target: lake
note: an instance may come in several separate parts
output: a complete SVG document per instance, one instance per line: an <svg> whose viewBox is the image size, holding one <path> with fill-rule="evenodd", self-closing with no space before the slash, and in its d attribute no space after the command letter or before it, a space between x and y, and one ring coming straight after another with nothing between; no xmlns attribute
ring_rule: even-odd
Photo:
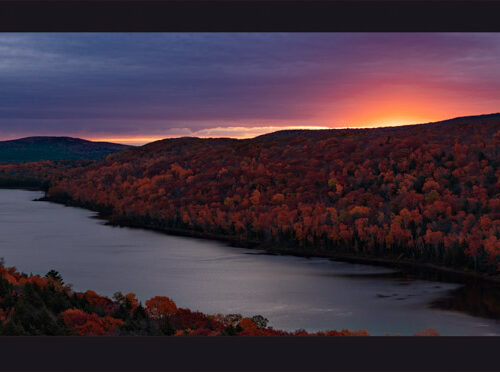
<svg viewBox="0 0 500 372"><path fill-rule="evenodd" d="M93 211L46 202L32 201L44 195L35 191L2 189L0 193L0 257L4 258L7 266L15 266L22 272L45 275L51 268L59 271L67 284L71 283L74 289L80 291L91 289L103 295L112 296L116 291L136 293L142 302L156 295L169 296L180 306L211 314L222 313L261 314L270 320L269 325L279 329L294 330L302 328L311 331L346 328L351 330L366 329L371 335L397 334L410 335L422 329L435 328L441 335L500 335L500 323L498 319L470 315L467 311L444 310L429 305L439 299L453 309L458 302L467 304L467 299L453 299L465 290L463 284L419 279L385 267L338 262L326 259L264 254L262 251L231 247L222 242L175 236L141 229L107 226ZM467 291L477 291L467 286ZM488 296L498 296L496 291Z"/></svg>

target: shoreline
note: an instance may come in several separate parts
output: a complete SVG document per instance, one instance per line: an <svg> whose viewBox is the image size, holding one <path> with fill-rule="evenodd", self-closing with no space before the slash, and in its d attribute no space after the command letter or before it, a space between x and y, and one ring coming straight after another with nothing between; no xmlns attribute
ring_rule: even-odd
<svg viewBox="0 0 500 372"><path fill-rule="evenodd" d="M247 241L234 236L203 232L178 228L161 228L154 226L150 226L125 219L118 219L113 221L110 216L97 208L97 207L73 201L65 201L47 196L33 200L36 201L43 201L55 203L67 206L82 208L88 210L98 213L97 219L106 220L105 225L119 227L123 227L136 228L159 232L170 235L212 240L227 243L230 247L253 249L264 251L263 254L278 255L284 255L308 258L325 258L334 261L354 263L395 268L406 272L410 274L419 274L414 270L418 269L428 274L436 274L441 277L440 280L450 282L458 282L461 284L466 284L472 281L481 281L496 285L500 285L500 276L495 276L464 270L437 265L430 263L412 261L408 259L366 256L359 256L344 254L334 253L322 250L318 250L313 252L302 249L286 248L272 248L258 241ZM38 189L34 189L30 191L45 191Z"/></svg>

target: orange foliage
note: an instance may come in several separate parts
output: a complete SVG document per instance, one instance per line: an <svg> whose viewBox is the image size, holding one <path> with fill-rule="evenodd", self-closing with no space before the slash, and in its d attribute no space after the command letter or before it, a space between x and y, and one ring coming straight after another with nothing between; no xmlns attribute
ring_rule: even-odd
<svg viewBox="0 0 500 372"><path fill-rule="evenodd" d="M428 329L419 331L413 336L440 336L440 335L435 329L431 328Z"/></svg>
<svg viewBox="0 0 500 372"><path fill-rule="evenodd" d="M235 334L242 336L370 336L365 330L352 331L344 329L340 331L332 330L324 332L309 333L303 330L292 332L277 330L266 326L267 320L260 316L252 318L243 317L239 314L226 314L207 315L200 312L194 312L188 309L178 308L172 300L167 297L157 296L146 301L146 313L149 318L145 328L152 334L157 334L161 322L167 317L173 330L170 334L177 336L213 336ZM70 308L53 315L61 318L65 326L76 335L87 336L120 335L127 331L129 324L123 328L126 323L122 320L109 315L101 316L94 310L85 311L80 308ZM126 299L133 306L128 316L132 315L139 305L136 297L132 292L124 296L118 293L114 296L115 302L90 290L83 293L79 292L74 293L78 299L86 298L94 307L106 308L113 307L117 309ZM12 298L18 298L25 285L36 283L43 279L48 282L52 279L35 276L28 277L24 274L19 273L15 268L5 268L0 262L0 281L9 279L14 282L10 293L6 294ZM8 307L0 306L0 324L4 324L10 320L14 312L14 307ZM67 286L50 286L40 290L65 292L69 301L72 294ZM440 335L433 329L417 332L417 335ZM5 305L2 298L0 296L0 305Z"/></svg>
<svg viewBox="0 0 500 372"><path fill-rule="evenodd" d="M61 317L63 318L65 324L72 329L79 335L86 336L95 336L108 335L117 330L120 326L124 324L122 320L110 317L111 316L100 317L94 313L87 313L78 309L69 309L61 313Z"/></svg>
<svg viewBox="0 0 500 372"><path fill-rule="evenodd" d="M146 310L149 316L153 319L159 320L172 315L176 313L178 309L176 305L172 300L167 297L161 296L156 296L146 301L145 306L146 304Z"/></svg>
<svg viewBox="0 0 500 372"><path fill-rule="evenodd" d="M110 299L106 297L101 296L92 290L87 290L84 294L85 298L87 299L89 303L95 306L100 308L109 314L113 313L116 309L117 308L117 304L115 303Z"/></svg>
<svg viewBox="0 0 500 372"><path fill-rule="evenodd" d="M135 294L133 293L129 293L125 295L125 299L128 300L131 306L131 311L133 311L138 307L139 303L139 302Z"/></svg>
<svg viewBox="0 0 500 372"><path fill-rule="evenodd" d="M243 328L244 331L253 331L257 329L258 327L258 326L252 319L248 318L243 318L239 323L240 327Z"/></svg>

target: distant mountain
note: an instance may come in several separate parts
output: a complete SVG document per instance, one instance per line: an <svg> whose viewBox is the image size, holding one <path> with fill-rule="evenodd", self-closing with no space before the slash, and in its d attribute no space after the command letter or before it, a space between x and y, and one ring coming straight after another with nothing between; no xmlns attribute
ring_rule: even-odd
<svg viewBox="0 0 500 372"><path fill-rule="evenodd" d="M131 147L126 145L104 142L96 142L70 137L52 137L41 136L37 137L28 137L14 140L0 141L0 162L24 162L46 160L64 160L87 159L97 159L118 151L124 150Z"/></svg>

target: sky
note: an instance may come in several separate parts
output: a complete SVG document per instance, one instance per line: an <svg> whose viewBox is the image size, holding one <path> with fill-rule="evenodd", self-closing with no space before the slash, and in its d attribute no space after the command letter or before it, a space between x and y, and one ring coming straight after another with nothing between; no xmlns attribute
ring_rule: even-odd
<svg viewBox="0 0 500 372"><path fill-rule="evenodd" d="M39 135L68 136L132 144L141 144L164 138L184 136L246 138L286 128L327 128L388 126L430 122L461 116L500 112L500 34L476 33L197 33L151 33L131 34L79 33L17 34L1 33L0 38L0 140Z"/></svg>

